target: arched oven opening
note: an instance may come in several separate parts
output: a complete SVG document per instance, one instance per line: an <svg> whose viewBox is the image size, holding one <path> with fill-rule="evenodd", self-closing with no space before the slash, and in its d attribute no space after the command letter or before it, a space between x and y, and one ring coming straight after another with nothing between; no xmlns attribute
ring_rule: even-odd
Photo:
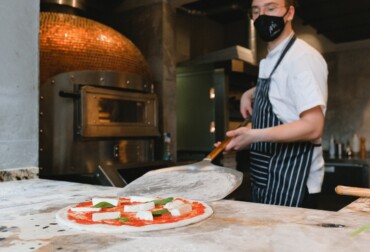
<svg viewBox="0 0 370 252"><path fill-rule="evenodd" d="M63 1L43 0L41 4L40 23L40 135L39 162L41 178L57 179L115 186L123 186L149 170L167 166L168 162L161 161L160 135L158 127L158 103L147 62L139 50L129 39L110 27L86 17L87 1Z"/></svg>

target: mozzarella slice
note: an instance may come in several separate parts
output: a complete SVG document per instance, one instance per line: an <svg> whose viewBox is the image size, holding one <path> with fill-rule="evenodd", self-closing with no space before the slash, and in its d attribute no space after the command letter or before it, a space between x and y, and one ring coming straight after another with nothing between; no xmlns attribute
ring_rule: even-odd
<svg viewBox="0 0 370 252"><path fill-rule="evenodd" d="M95 221L105 220L112 219L116 219L120 217L121 213L122 212L105 212L103 213L93 213L92 216L92 220Z"/></svg>
<svg viewBox="0 0 370 252"><path fill-rule="evenodd" d="M135 217L141 220L144 220L153 221L153 216L151 212L149 211L140 211L138 212L137 212Z"/></svg>
<svg viewBox="0 0 370 252"><path fill-rule="evenodd" d="M157 199L158 198L151 197L135 196L131 196L130 199L131 202L144 202L142 203L152 201Z"/></svg>
<svg viewBox="0 0 370 252"><path fill-rule="evenodd" d="M155 206L154 202L146 202L148 203L141 204L129 205L125 205L124 208L124 212L136 212L149 210L154 208Z"/></svg>
<svg viewBox="0 0 370 252"><path fill-rule="evenodd" d="M168 209L168 210L177 208L182 205L185 204L183 201L179 200L175 200L175 201L167 203L164 206L164 208Z"/></svg>
<svg viewBox="0 0 370 252"><path fill-rule="evenodd" d="M178 207L173 209L169 209L170 212L172 216L180 216L184 214L188 213L192 211L192 206L189 204L184 204Z"/></svg>
<svg viewBox="0 0 370 252"><path fill-rule="evenodd" d="M101 210L101 208L87 207L74 207L70 209L72 210L70 211L77 212L97 212Z"/></svg>
<svg viewBox="0 0 370 252"><path fill-rule="evenodd" d="M117 206L119 201L119 199L117 198L100 198L96 197L98 198L92 198L92 204L95 205L101 202L106 202L112 204L113 206Z"/></svg>

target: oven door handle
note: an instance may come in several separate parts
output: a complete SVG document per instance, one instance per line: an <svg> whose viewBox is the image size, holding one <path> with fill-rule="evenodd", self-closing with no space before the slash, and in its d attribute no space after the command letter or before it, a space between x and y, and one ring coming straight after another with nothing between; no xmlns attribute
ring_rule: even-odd
<svg viewBox="0 0 370 252"><path fill-rule="evenodd" d="M79 99L81 95L79 94L81 93L75 93L67 92L60 90L59 92L59 96L65 98Z"/></svg>

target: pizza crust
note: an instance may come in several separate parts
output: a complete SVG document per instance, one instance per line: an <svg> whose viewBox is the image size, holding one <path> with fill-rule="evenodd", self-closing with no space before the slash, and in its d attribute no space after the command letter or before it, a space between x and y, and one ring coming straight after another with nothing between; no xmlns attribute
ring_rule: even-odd
<svg viewBox="0 0 370 252"><path fill-rule="evenodd" d="M85 231L100 233L113 233L136 232L153 231L158 230L162 230L176 228L185 226L199 222L206 219L212 215L213 211L211 207L205 203L198 201L196 201L202 204L205 208L203 214L194 217L189 219L179 220L181 221L171 223L157 224L141 226L130 226L128 225L116 226L105 224L80 224L68 219L68 210L74 206L69 206L64 208L60 210L56 213L56 219L59 224L78 230Z"/></svg>

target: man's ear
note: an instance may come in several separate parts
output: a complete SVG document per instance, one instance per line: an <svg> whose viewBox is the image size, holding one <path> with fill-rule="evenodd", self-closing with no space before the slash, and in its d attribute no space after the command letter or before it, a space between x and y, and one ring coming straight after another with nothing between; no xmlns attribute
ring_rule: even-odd
<svg viewBox="0 0 370 252"><path fill-rule="evenodd" d="M290 6L288 12L287 19L288 21L292 21L294 18L295 12L295 8L294 6Z"/></svg>

